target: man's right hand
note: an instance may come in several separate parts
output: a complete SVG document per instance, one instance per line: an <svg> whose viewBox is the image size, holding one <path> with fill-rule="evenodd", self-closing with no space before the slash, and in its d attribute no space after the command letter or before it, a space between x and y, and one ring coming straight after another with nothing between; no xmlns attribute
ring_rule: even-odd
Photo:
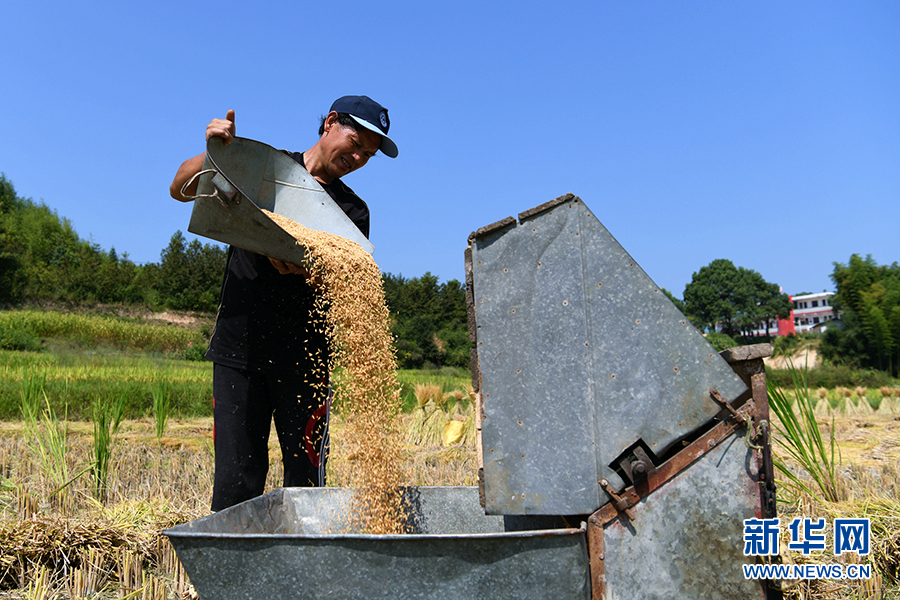
<svg viewBox="0 0 900 600"><path fill-rule="evenodd" d="M213 137L222 137L225 145L230 144L235 135L235 113L233 109L229 109L226 114L226 119L213 119L207 127L206 134L206 141Z"/></svg>
<svg viewBox="0 0 900 600"><path fill-rule="evenodd" d="M196 180L184 190L186 195L182 194L182 188L190 179L202 169L205 158L205 152L187 160L180 166L170 187L170 194L174 199L184 202L190 201L196 193L197 187ZM213 119L207 127L206 132L206 141L213 137L222 137L226 146L235 138L234 110L228 109L225 119Z"/></svg>

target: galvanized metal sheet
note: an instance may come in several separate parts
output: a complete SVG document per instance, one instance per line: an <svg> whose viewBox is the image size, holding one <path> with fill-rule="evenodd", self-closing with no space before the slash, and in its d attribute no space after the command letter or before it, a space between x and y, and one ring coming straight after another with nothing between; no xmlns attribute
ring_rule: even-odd
<svg viewBox="0 0 900 600"><path fill-rule="evenodd" d="M625 484L609 464L640 438L657 455L711 419L721 410L708 393L714 387L730 402L746 391L746 386L578 198L569 195L496 225L479 230L470 239L470 249L477 356L484 411L483 429L485 508L488 514L588 514L609 500L597 483L606 478L618 491Z"/></svg>
<svg viewBox="0 0 900 600"><path fill-rule="evenodd" d="M546 520L484 516L479 504L477 487L409 488L410 523L415 533L407 535L371 535L342 533L351 492L340 488L295 488L283 489L163 532L169 537L201 600L380 599L503 599L534 598L587 600L590 596L587 552L584 529L527 529L548 524Z"/></svg>
<svg viewBox="0 0 900 600"><path fill-rule="evenodd" d="M214 137L207 142L207 153L203 169L211 171L199 177L198 194L202 196L215 192L214 178L223 177L245 197L222 203L218 198L199 197L195 202L189 227L190 232L276 258L288 257L297 258L294 240L258 210L262 208L289 218L311 229L328 232L356 242L371 254L375 248L321 186L301 165L283 153L263 143L245 138L235 138L226 146L220 138Z"/></svg>
<svg viewBox="0 0 900 600"><path fill-rule="evenodd" d="M622 517L607 524L604 533L607 600L638 598L645 600L742 600L767 597L761 582L744 579L741 565L753 557L743 557L743 520L762 517L757 476L756 458L745 442L746 430L741 430L740 435L734 435L630 509L635 519L630 521Z"/></svg>

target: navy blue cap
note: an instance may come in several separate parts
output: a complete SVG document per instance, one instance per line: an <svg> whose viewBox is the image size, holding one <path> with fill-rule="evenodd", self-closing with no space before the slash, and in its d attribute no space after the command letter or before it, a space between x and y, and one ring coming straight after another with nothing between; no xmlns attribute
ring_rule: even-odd
<svg viewBox="0 0 900 600"><path fill-rule="evenodd" d="M367 96L345 96L336 100L331 107L330 111L349 114L360 125L380 135L382 140L379 150L387 156L393 158L398 157L398 150L396 145L388 136L390 122L387 109L382 106Z"/></svg>

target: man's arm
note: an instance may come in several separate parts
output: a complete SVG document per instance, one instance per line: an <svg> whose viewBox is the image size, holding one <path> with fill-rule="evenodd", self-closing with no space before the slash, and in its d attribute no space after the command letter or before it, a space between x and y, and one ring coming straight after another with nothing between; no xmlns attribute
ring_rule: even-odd
<svg viewBox="0 0 900 600"><path fill-rule="evenodd" d="M170 194L174 199L184 202L190 201L192 199L182 194L183 185L201 170L205 159L205 152L183 162L177 172L170 187ZM235 115L234 110L228 110L225 119L213 119L207 127L206 134L206 140L214 136L223 138L225 145L230 144L235 135ZM185 191L188 196L196 195L197 184L195 180Z"/></svg>

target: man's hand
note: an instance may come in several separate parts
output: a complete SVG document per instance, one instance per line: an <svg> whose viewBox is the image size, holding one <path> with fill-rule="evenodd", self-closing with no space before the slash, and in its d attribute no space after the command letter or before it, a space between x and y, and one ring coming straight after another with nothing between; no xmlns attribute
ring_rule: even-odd
<svg viewBox="0 0 900 600"><path fill-rule="evenodd" d="M206 141L213 137L222 137L225 145L230 144L235 135L235 110L229 109L226 114L226 119L213 119L207 127L206 134Z"/></svg>
<svg viewBox="0 0 900 600"><path fill-rule="evenodd" d="M318 288L323 284L321 276L313 276L308 269L301 266L286 262L273 258L269 257L270 262L281 275L293 274L302 275L313 288Z"/></svg>
<svg viewBox="0 0 900 600"><path fill-rule="evenodd" d="M203 168L205 157L205 152L187 160L180 166L170 187L170 194L174 199L184 202L191 201L196 194L198 184L196 180L182 192L184 185ZM230 144L235 135L234 110L227 110L226 119L213 119L207 127L206 132L206 140L214 136L223 138L225 146Z"/></svg>

